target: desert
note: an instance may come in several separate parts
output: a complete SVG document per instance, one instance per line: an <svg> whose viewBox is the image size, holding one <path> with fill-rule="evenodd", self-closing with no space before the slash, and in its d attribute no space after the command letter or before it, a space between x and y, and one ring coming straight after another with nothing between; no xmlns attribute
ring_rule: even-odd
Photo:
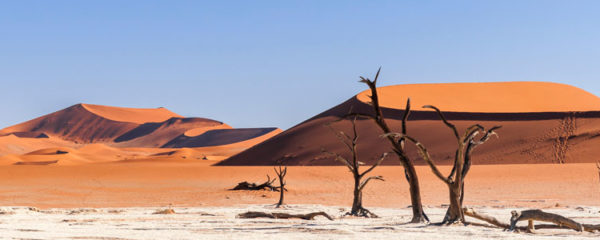
<svg viewBox="0 0 600 240"><path fill-rule="evenodd" d="M51 1L2 1L0 11L0 240L88 239L93 240L216 239L274 239L598 239L600 235L600 32L600 0L556 1L539 0L463 1L296 1L163 1L92 1L55 0Z"/></svg>
<svg viewBox="0 0 600 240"><path fill-rule="evenodd" d="M306 237L381 238L391 237L409 239L418 236L437 238L450 233L457 238L490 238L516 236L501 229L489 232L490 224L476 219L469 220L471 234L465 235L458 226L432 231L427 223L409 223L411 209L410 188L399 160L389 156L379 167L375 157L389 147L371 119L352 120L343 116L348 112L369 113L369 92L362 92L343 103L284 131L274 128L235 129L222 122L201 118L186 118L165 109L137 109L86 104L79 104L2 130L2 190L0 194L5 222L17 219L10 236L24 238L47 236L54 238L116 238L127 234L129 239L166 238L219 238L223 236L257 238L266 233L293 239ZM471 124L502 125L495 137L474 152L472 165L464 185L464 205L508 223L511 210L541 209L590 224L599 224L597 201L600 197L599 171L592 156L597 154L593 147L599 130L595 122L600 99L580 89L554 83L509 82L505 83L402 85L379 88L381 100L412 93L412 103L431 102L452 110L443 113L461 132ZM392 128L401 129L404 121L408 131L430 148L438 171L445 173L453 171L451 131L441 126L432 111L414 110L405 119L405 106L391 104L403 100L381 101L383 111ZM372 183L365 189L362 204L378 217L364 219L344 215L352 204L352 176L341 162L329 158L326 151L335 151L348 158L350 154L326 125L326 121L349 135L353 125L361 140L357 144L361 165L376 165L370 175L382 177L385 181ZM406 147L406 155L415 159L415 170L420 182L423 209L432 223L443 221L443 209L448 207L447 186L437 178L415 147ZM513 108L490 107L483 113L480 105L493 105L496 101L462 105L443 100L454 97L435 94L436 98L430 98L430 93L455 87L475 92L495 91L494 99L509 95L501 89L517 88L530 94L517 93L509 98L516 102L529 102L522 96L544 98L548 93L574 102L563 106L563 101L546 101ZM237 183L247 181L259 183L278 178L272 167L284 164L288 173L285 177L286 189L283 209L275 205L280 194L277 189L253 191L231 191ZM329 214L334 220L318 217L314 220L243 220L237 215L250 211L304 213L320 210ZM536 234L518 237L595 238L593 233L578 234L566 229L539 229ZM561 155L555 151L563 143L565 152ZM93 229L110 226L112 230L104 232ZM565 130L565 118L574 127ZM169 209L169 215L152 214ZM19 224L40 226L23 228Z"/></svg>

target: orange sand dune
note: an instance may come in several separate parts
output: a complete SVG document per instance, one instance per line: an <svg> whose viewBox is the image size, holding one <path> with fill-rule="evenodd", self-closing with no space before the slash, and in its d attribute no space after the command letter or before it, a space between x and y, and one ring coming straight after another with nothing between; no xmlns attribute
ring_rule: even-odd
<svg viewBox="0 0 600 240"><path fill-rule="evenodd" d="M176 162L183 163L197 163L197 162L209 160L206 154L206 151L200 151L196 149L188 148L183 148L179 149L175 149L163 152L156 153L146 157L132 158L119 161L121 163L153 163L172 163Z"/></svg>
<svg viewBox="0 0 600 240"><path fill-rule="evenodd" d="M41 132L53 137L60 138L77 143L87 143L109 141L136 127L138 124L131 122L120 122L108 119L102 116L89 111L85 104L78 104L68 108L19 124L0 130L0 134L8 134L14 132Z"/></svg>
<svg viewBox="0 0 600 240"><path fill-rule="evenodd" d="M66 147L75 148L81 145L60 139L51 137L52 138L21 138L11 134L6 136L0 136L0 156L8 154L23 154L34 151L40 149L56 147Z"/></svg>
<svg viewBox="0 0 600 240"><path fill-rule="evenodd" d="M469 126L478 123L487 128L498 125L503 126L498 132L499 138L494 138L473 151L473 164L557 163L595 162L600 154L600 148L594 146L600 145L600 98L584 91L567 85L550 83L510 82L503 83L425 84L391 86L379 88L381 93L380 99L386 107L382 109L389 125L393 131L401 132L401 120L404 113L405 99L410 96L412 103L412 111L407 124L408 134L420 140L429 150L435 162L442 164L450 164L454 156L457 144L451 131L442 123L434 112L424 110L418 106L426 104L433 104L439 107L450 121L462 132ZM341 104L311 118L245 151L217 164L220 165L275 165L279 159L290 165L340 165L331 157L323 154L321 150L326 149L348 157L349 153L345 147L325 125L331 123L336 130L350 133L352 129L349 120L334 122L351 111L357 113L372 114L372 107L366 103L366 94L363 92ZM358 150L361 161L369 163L374 161L383 153L391 150L389 142L379 136L383 133L371 119L358 119L357 126L359 135ZM409 144L407 148L408 155L418 164L424 164L415 148ZM388 157L384 164L400 164L395 157Z"/></svg>
<svg viewBox="0 0 600 240"><path fill-rule="evenodd" d="M444 111L453 112L505 113L534 112L568 112L600 111L600 98L579 88L564 84L545 82L491 82L487 83L447 83L425 84L407 84L382 87L378 88L381 107L400 109L404 109L407 97L411 98L413 110L432 111L420 107L426 105L434 105ZM370 90L365 90L356 96L361 102L370 102Z"/></svg>
<svg viewBox="0 0 600 240"><path fill-rule="evenodd" d="M200 134L207 131L217 129L232 129L229 125L214 120L202 118L171 118L163 122L158 122L144 123L116 138L112 145L120 147L162 147L166 144L179 136L184 135L191 130L195 133Z"/></svg>
<svg viewBox="0 0 600 240"><path fill-rule="evenodd" d="M276 128L242 128L240 129L217 129L208 131L200 135L192 137L183 134L165 144L163 147L173 147L177 148L184 147L205 147L234 144L241 142L246 142L253 139L264 139L264 136L272 136L276 133L280 132L280 129Z"/></svg>
<svg viewBox="0 0 600 240"><path fill-rule="evenodd" d="M163 108L148 109L140 108L128 108L108 106L88 104L81 104L82 107L95 114L104 118L115 121L122 122L130 122L140 124L150 122L162 122L174 117L183 117L179 115L172 112L167 109Z"/></svg>
<svg viewBox="0 0 600 240"><path fill-rule="evenodd" d="M216 149L203 149L201 153L195 154L204 159L217 159L222 160L274 135L274 131L251 135L243 134L244 130L237 130L222 122L204 118L184 118L163 108L151 109L141 109L114 107L87 104L77 104L62 110L19 124L0 130L0 164L51 165L62 165L112 162L145 159L155 161L165 160L165 158L154 154L167 151L185 152L189 150L169 150L169 148L175 148L214 145L215 141L225 146ZM206 139L207 132L224 129L230 129L237 134L227 134ZM194 140L190 146L177 140ZM190 154L178 154L185 157ZM62 148L72 148L63 151Z"/></svg>

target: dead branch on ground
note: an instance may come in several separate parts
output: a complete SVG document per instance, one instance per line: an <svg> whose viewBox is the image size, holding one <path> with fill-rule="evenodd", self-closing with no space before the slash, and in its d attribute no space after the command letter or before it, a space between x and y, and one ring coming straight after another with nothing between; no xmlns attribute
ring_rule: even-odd
<svg viewBox="0 0 600 240"><path fill-rule="evenodd" d="M242 213L238 215L238 218L265 218L282 219L286 219L295 218L307 220L313 220L317 216L322 216L330 220L334 220L331 216L324 212L316 212L305 214L299 214L277 213L272 213L260 212L251 211L243 213Z"/></svg>
<svg viewBox="0 0 600 240"><path fill-rule="evenodd" d="M278 187L274 187L272 184L276 179L271 180L269 175L267 175L267 181L261 184L251 183L250 183L246 181L238 183L238 185L231 189L229 190L262 190L279 191Z"/></svg>
<svg viewBox="0 0 600 240"><path fill-rule="evenodd" d="M510 224L502 222L493 217L479 213L472 209L467 208L463 208L464 215L486 222L492 225L509 231L534 233L535 229L571 229L577 231L587 231L589 232L600 231L600 224L582 224L564 216L552 213L548 213L538 209L525 210L520 212L512 211L511 214ZM520 221L528 221L528 227L519 227L515 225ZM534 221L550 222L555 224L544 224L534 225Z"/></svg>

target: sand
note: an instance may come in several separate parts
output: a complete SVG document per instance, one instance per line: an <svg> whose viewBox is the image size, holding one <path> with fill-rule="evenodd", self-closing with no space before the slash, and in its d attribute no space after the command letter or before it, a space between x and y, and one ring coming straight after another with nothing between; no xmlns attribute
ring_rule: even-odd
<svg viewBox="0 0 600 240"><path fill-rule="evenodd" d="M433 104L439 107L450 122L456 125L461 133L472 124L480 124L485 127L502 126L497 132L499 136L478 147L473 153L473 163L478 164L561 163L595 162L600 154L600 148L596 147L600 142L600 98L582 90L568 85L537 82L507 82L505 83L469 83L398 85L379 88L385 118L392 131L400 132L406 97L412 98L412 110L407 124L408 134L422 142L428 149L437 164L450 164L455 154L457 143L450 129L445 126L434 112L420 107L425 104ZM333 157L322 154L322 149L348 156L348 150L325 125L330 124L337 131L352 132L350 120L339 120L350 112L372 114L372 107L366 103L366 93L363 92L334 107L327 110L251 148L220 163L225 166L248 165L272 165L283 159L290 165L339 165ZM363 163L372 163L384 152L390 151L390 144L381 137L382 132L371 119L358 119L357 129L360 136L357 149ZM408 156L420 165L426 164L420 158L417 151L409 144L407 148ZM384 164L399 164L398 160L384 161Z"/></svg>
<svg viewBox="0 0 600 240"><path fill-rule="evenodd" d="M268 204L277 202L278 192L265 192L227 191L241 181L262 182L266 180L266 175L274 176L273 167L217 167L209 165L217 161L192 159L184 160L176 156L163 156L162 161L146 161L142 163L116 163L63 166L0 166L0 205L33 206L41 208L58 207L134 207L175 205L180 206L228 206L238 204ZM466 180L465 205L509 206L520 206L546 208L554 206L600 205L600 182L595 164L568 164L564 165L542 164L522 164L518 165L474 165ZM290 191L286 195L286 201L291 204L351 205L352 196L352 178L345 167L289 167L287 180ZM410 204L407 184L400 166L385 166L376 169L372 174L384 176L386 182L371 182L365 191L364 202L366 207L384 207L403 208ZM447 187L434 176L426 166L418 166L417 170L419 174L424 204L434 206L448 203ZM444 166L441 171L448 172L449 168Z"/></svg>
<svg viewBox="0 0 600 240"><path fill-rule="evenodd" d="M104 118L120 122L129 122L136 123L140 124L148 122L162 122L174 117L183 117L166 109L161 107L153 109L135 108L128 108L108 106L101 105L85 104L81 104L82 107L95 114Z"/></svg>
<svg viewBox="0 0 600 240"><path fill-rule="evenodd" d="M288 166L286 202L292 206L281 211L300 212L323 210L339 218L350 206L352 198L352 179L346 168L321 155L321 148L347 155L344 147L324 125L338 119L352 109L357 112L370 112L363 92L347 101L285 131L275 128L236 129L222 122L201 118L184 118L163 108L137 109L80 104L10 127L0 130L0 207L0 225L4 226L2 237L20 238L151 239L162 238L201 239L230 239L283 238L297 239L316 238L343 239L436 238L536 238L542 236L553 238L597 238L597 234L579 233L563 230L550 230L534 235L518 235L484 227L437 227L420 224L403 224L410 218L408 188L402 169L393 155L370 174L385 177L385 182L371 182L364 191L363 205L383 217L369 220L350 218L309 222L301 220L244 220L234 218L239 213L249 210L271 211L280 193L267 191L230 191L238 182L247 181L261 183L274 174L272 164L283 159ZM498 138L492 139L473 153L473 165L466 180L465 205L505 220L512 209L537 208L570 216L587 223L599 223L600 180L594 163L600 153L600 99L580 89L560 84L520 82L522 83L402 85L382 88L384 112L392 128L399 129L405 93L410 92L415 105L429 103L444 108L448 117L461 131L471 124L480 123L486 127L502 125ZM414 109L409 121L409 133L428 146L434 160L443 172L449 172L456 143L450 132L431 111ZM448 187L438 180L426 165L417 167L425 209L435 222L441 220L448 200ZM358 120L360 161L369 163L382 153L390 150L377 127L368 120ZM350 131L349 121L341 121L332 125L337 130ZM177 214L163 215L151 214L172 205ZM407 151L417 164L423 164L409 145ZM568 164L552 164L561 161Z"/></svg>
<svg viewBox="0 0 600 240"><path fill-rule="evenodd" d="M223 160L271 137L282 131L277 128L236 129L222 122L204 118L185 118L164 108L146 109L126 108L87 104L77 104L70 107L0 130L0 165L20 164L25 165L71 165L113 162L153 162L165 160L165 162L184 162L193 159ZM162 153L177 152L177 154L167 158ZM223 134L210 134L219 131Z"/></svg>
<svg viewBox="0 0 600 240"><path fill-rule="evenodd" d="M211 166L215 161L198 160L183 162L178 160L178 156L192 149L169 154L161 161L125 163L88 164L68 166L0 166L0 222L3 227L2 237L25 239L72 238L97 239L302 239L310 238L327 239L408 239L420 238L485 239L509 238L526 239L589 239L598 237L597 233L579 233L569 230L540 230L535 234L518 234L481 226L455 226L443 227L421 224L405 224L411 218L407 185L400 166L385 166L377 168L372 174L385 176L386 182L371 182L364 192L364 206L382 217L377 219L341 217L350 207L352 196L352 178L345 167L290 167L288 171L286 201L289 205L283 209L273 209L279 193L267 191L228 191L238 182L246 180L260 182L265 180L267 174L273 175L272 167L223 167ZM600 180L594 164L521 164L517 165L475 165L467 177L465 205L506 222L510 219L510 211L536 208L570 217L585 223L600 223ZM447 188L423 165L417 168L420 179L425 210L433 222L442 220L447 202ZM235 216L249 210L256 211L302 213L324 211L335 217L334 222L318 217L315 221L260 219L240 219ZM172 207L175 214L152 214ZM442 171L449 171L448 167L442 167Z"/></svg>
<svg viewBox="0 0 600 240"><path fill-rule="evenodd" d="M573 112L600 111L600 98L582 89L565 84L546 82L490 82L486 83L447 83L425 84L407 84L382 87L378 88L381 107L397 109L404 109L407 97L411 98L413 110L432 111L421 107L425 105L434 105L445 111L454 112L505 113L532 112ZM370 102L370 90L358 93L357 98L363 102Z"/></svg>

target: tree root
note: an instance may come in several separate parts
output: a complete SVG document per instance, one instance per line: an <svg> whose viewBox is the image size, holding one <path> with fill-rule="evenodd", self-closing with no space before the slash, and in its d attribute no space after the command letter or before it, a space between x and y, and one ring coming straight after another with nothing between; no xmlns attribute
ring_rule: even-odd
<svg viewBox="0 0 600 240"><path fill-rule="evenodd" d="M286 219L295 218L307 220L313 220L317 216L322 216L330 220L334 220L331 216L324 212L316 212L305 214L299 214L277 213L271 213L259 212L249 211L244 213L238 214L238 218L265 218L282 219Z"/></svg>
<svg viewBox="0 0 600 240"><path fill-rule="evenodd" d="M484 221L497 227L512 231L520 232L521 231L532 233L537 229L571 229L579 232L584 231L592 232L596 231L600 231L600 224L581 224L569 218L556 214L544 212L538 209L526 210L520 212L514 211L511 212L512 217L511 218L510 224L505 223L498 220L496 218L475 212L473 209L463 208L464 215ZM528 220L528 227L516 227L517 222ZM534 225L534 220L537 221L550 222L556 225L548 224L544 224Z"/></svg>

